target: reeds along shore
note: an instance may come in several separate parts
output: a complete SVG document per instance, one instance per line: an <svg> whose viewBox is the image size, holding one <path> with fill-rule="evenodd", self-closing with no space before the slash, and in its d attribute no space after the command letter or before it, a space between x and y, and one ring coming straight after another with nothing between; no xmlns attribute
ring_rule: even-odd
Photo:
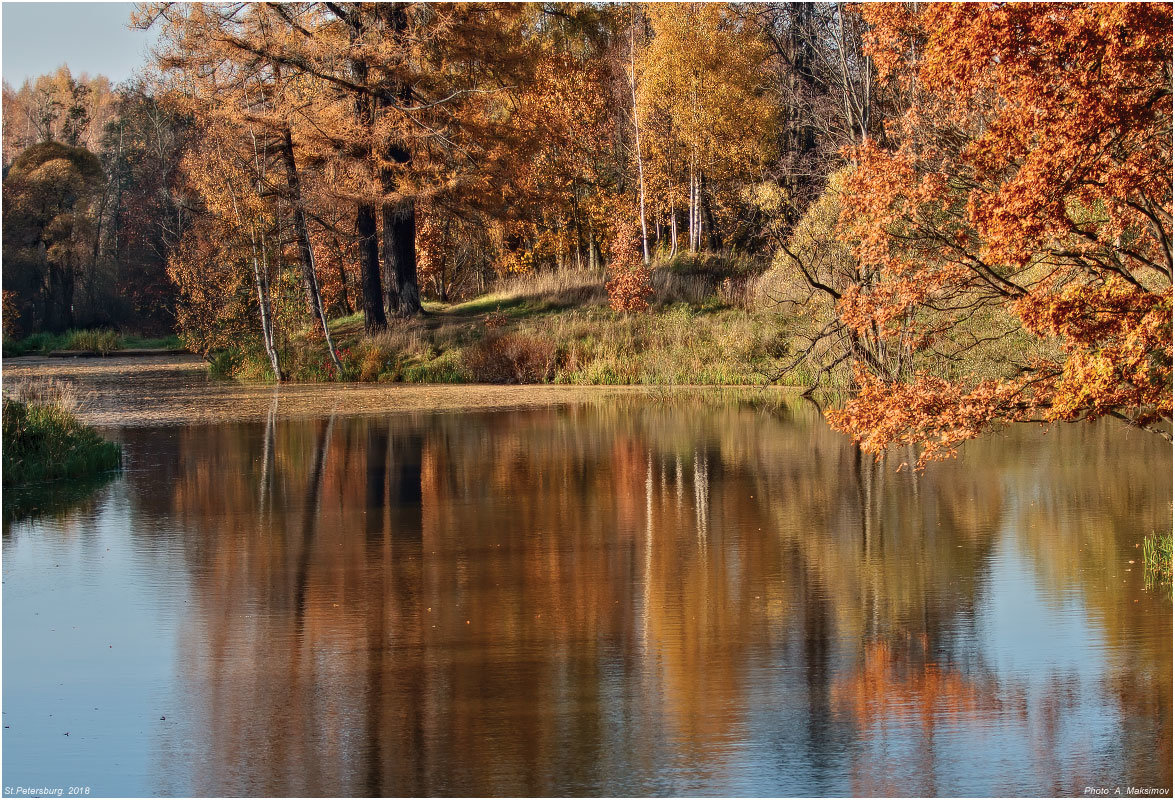
<svg viewBox="0 0 1175 800"><path fill-rule="evenodd" d="M121 465L122 452L119 445L104 439L93 429L81 423L75 415L81 401L71 384L50 380L6 385L3 400L3 485L9 487L68 478L83 478L116 469Z"/></svg>

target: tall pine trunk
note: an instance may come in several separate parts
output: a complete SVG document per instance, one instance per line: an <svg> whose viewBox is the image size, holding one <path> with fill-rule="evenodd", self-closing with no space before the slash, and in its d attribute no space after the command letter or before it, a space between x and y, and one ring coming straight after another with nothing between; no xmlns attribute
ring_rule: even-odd
<svg viewBox="0 0 1175 800"><path fill-rule="evenodd" d="M388 313L407 318L422 313L417 264L415 199L410 197L402 197L398 200L381 204L384 247L384 276ZM402 39L408 28L407 11L403 3L387 3L378 8L394 39ZM386 150L389 160L402 165L411 162L411 152L403 141L393 141ZM385 195L397 194L399 188L392 170L386 169L380 171L381 188ZM397 81L391 88L403 106L409 106L412 98L412 86ZM380 106L385 107L390 104L386 99L381 99Z"/></svg>
<svg viewBox="0 0 1175 800"><path fill-rule="evenodd" d="M365 332L372 333L387 329L387 319L384 311L380 272L379 246L374 202L359 202L356 211L356 231L358 239L362 302ZM373 115L370 100L364 93L356 92L353 97L353 113L360 128L370 136L373 131ZM350 58L348 64L352 80L360 86L367 84L368 66L359 58ZM358 39L364 29L355 11L344 17L350 29L350 38L353 50L358 47Z"/></svg>

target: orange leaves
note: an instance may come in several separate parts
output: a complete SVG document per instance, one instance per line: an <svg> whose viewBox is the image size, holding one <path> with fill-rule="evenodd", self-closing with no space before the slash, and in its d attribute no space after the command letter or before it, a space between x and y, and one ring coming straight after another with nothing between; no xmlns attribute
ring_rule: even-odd
<svg viewBox="0 0 1175 800"><path fill-rule="evenodd" d="M1055 385L1046 418L1057 420L1069 420L1115 413L1129 413L1136 424L1148 425L1172 414L1172 291L1145 292L1121 279L1112 279L1099 286L1071 286L1058 293L1035 292L1018 301L1016 309L1027 329L1038 335L1059 337L1067 357Z"/></svg>
<svg viewBox="0 0 1175 800"><path fill-rule="evenodd" d="M628 213L622 213L615 222L615 232L610 246L608 271L611 277L606 286L611 304L614 310L622 312L642 311L648 308L648 299L652 294L650 270L644 264L639 242L639 229L634 212L628 209Z"/></svg>
<svg viewBox="0 0 1175 800"><path fill-rule="evenodd" d="M1095 239L1110 247L1118 232L1150 224L1134 205L1143 197L1170 208L1171 145L1170 62L1172 49L1170 5L1158 4L1058 4L1045 7L1023 4L999 6L944 4L927 6L914 16L886 5L865 7L862 12L875 26L873 55L882 65L909 58L911 40L925 42L915 67L919 101L897 127L908 141L938 141L950 158L942 164L925 163L926 147L917 148L924 166L963 178L970 187L968 221L979 232L986 261L1023 266L1042 248L1071 247L1077 226L1067 211L1065 197L1080 194L1084 205L1101 207L1101 221L1091 229ZM1152 246L1143 255L1152 260L1161 254Z"/></svg>
<svg viewBox="0 0 1175 800"><path fill-rule="evenodd" d="M826 417L833 428L849 435L867 452L879 455L888 447L898 445L923 445L917 466L922 467L929 461L953 457L959 444L1003 424L1027 418L1032 405L1026 400L1026 382L985 380L969 391L958 384L922 373L915 374L909 381L887 382L878 379L857 363L854 375L859 386L858 394L841 409L827 412Z"/></svg>
<svg viewBox="0 0 1175 800"><path fill-rule="evenodd" d="M910 376L874 358L858 364L859 395L829 419L875 454L893 444L924 444L923 461L951 454L958 443L1003 424L1030 418L1054 421L1113 415L1170 437L1171 395L1171 7L1167 5L1011 4L1003 6L942 4L911 8L881 3L861 9L872 26L871 51L881 71L910 98L911 108L889 128L887 148L869 141L855 151L839 226L843 236L856 242L859 278L837 305L842 321L862 337L868 330L890 338L913 331L915 347L955 341L956 351L928 350L921 362L950 370L938 378L923 370ZM982 379L973 376L965 352L1006 335L993 320L1007 320L1021 344L1000 354Z"/></svg>

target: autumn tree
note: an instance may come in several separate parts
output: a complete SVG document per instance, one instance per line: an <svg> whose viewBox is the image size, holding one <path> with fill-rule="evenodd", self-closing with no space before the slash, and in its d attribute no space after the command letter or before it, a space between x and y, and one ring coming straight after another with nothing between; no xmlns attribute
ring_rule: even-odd
<svg viewBox="0 0 1175 800"><path fill-rule="evenodd" d="M501 272L524 272L548 267L599 270L606 233L604 227L605 209L615 191L613 180L617 120L610 103L610 74L607 60L615 40L615 15L586 7L566 7L561 16L537 10L530 23L532 50L527 79L510 92L508 111L510 138L490 163L489 179L469 201L482 200L478 212L486 219L495 245L500 251ZM574 30L582 40L572 49L565 37Z"/></svg>
<svg viewBox="0 0 1175 800"><path fill-rule="evenodd" d="M211 125L238 128L265 141L256 149L276 161L277 170L254 169L254 176L266 175L266 183L257 185L258 193L274 192L284 199L308 309L324 340L328 358L337 376L341 370L321 295L303 193L301 172L293 136L291 115L304 104L305 94L314 88L305 86L306 80L265 53L280 49L288 34L287 26L274 24L266 5L218 7L197 5L182 7L166 5L144 10L139 24L160 24L166 48L159 53L161 67L177 76L173 95L187 112L208 118Z"/></svg>
<svg viewBox="0 0 1175 800"><path fill-rule="evenodd" d="M8 166L21 150L41 141L58 141L71 146L82 146L96 153L106 125L111 121L118 94L105 76L90 76L84 73L75 77L67 65L63 65L53 72L24 81L20 87L15 89L5 81L3 91L3 163Z"/></svg>
<svg viewBox="0 0 1175 800"><path fill-rule="evenodd" d="M3 247L5 288L15 293L13 302L25 328L61 331L73 326L75 289L92 241L92 208L103 180L102 165L95 155L84 148L53 142L42 142L26 149L14 160L4 179Z"/></svg>
<svg viewBox="0 0 1175 800"><path fill-rule="evenodd" d="M184 191L178 176L182 157L193 131L191 117L161 102L143 81L130 81L118 87L97 153L106 172L93 219L95 233L85 289L86 311L83 324L127 325L142 331L173 330L175 288L166 273L169 255L189 225L192 197Z"/></svg>
<svg viewBox="0 0 1175 800"><path fill-rule="evenodd" d="M1171 8L1161 4L1109 5L986 5L866 6L862 12L871 26L871 52L882 78L912 99L887 145L870 139L852 153L856 166L846 184L841 232L858 242L854 256L874 278L846 291L837 304L842 321L857 332L873 331L892 344L901 336L910 356L898 365L858 361L859 394L829 420L874 453L901 442L925 444L922 460L950 455L961 441L1017 420L1063 421L1111 416L1171 438L1172 205ZM979 357L983 371L967 367Z"/></svg>
<svg viewBox="0 0 1175 800"><path fill-rule="evenodd" d="M655 188L659 210L668 220L671 239L675 239L679 212L684 204L689 250L717 249L721 239L716 209L717 196L723 188L737 196L737 185L762 167L768 154L774 111L766 85L766 48L759 31L723 4L692 4L650 4L648 8L651 36L636 65L636 104L647 147L649 181Z"/></svg>
<svg viewBox="0 0 1175 800"><path fill-rule="evenodd" d="M861 145L867 139L885 140L885 121L899 115L908 103L908 98L878 82L876 68L864 42L869 28L857 4L788 2L739 6L738 13L760 32L768 53L766 68L773 95L775 157L767 168L767 181L779 189L785 204L763 217L772 226L782 220L785 235L824 189L829 176L845 164L845 149Z"/></svg>

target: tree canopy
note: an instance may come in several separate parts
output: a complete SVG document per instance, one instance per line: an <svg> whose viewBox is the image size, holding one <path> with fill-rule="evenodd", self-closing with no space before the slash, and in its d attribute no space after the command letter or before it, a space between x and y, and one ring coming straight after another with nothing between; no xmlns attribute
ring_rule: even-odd
<svg viewBox="0 0 1175 800"><path fill-rule="evenodd" d="M22 331L96 324L174 325L205 355L234 347L264 354L267 374L283 380L293 343L311 340L324 377L346 372L331 318L360 313L365 336L423 326L424 301L467 300L512 277L571 272L590 277L618 321L665 307L676 286L699 285L718 303L779 314L777 340L754 350L768 379L841 388L849 397L828 419L874 453L895 445L922 444L921 461L948 455L966 440L1014 421L1067 421L1109 416L1171 436L1172 180L1171 8L1163 4L514 4L516 3L140 3L133 23L160 31L150 75L121 86L64 69L5 90L5 326Z"/></svg>

